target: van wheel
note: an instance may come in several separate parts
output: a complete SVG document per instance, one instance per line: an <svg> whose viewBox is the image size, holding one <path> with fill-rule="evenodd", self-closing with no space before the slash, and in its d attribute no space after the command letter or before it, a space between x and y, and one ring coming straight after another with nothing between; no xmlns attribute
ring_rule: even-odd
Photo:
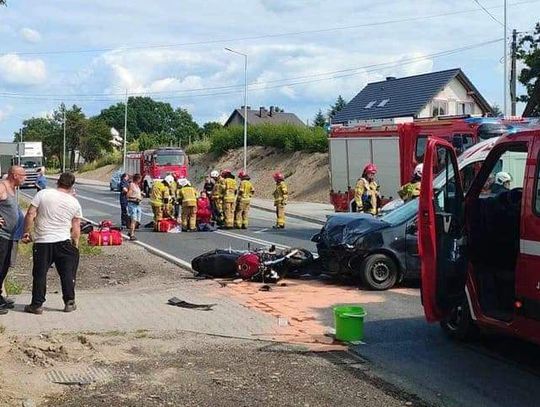
<svg viewBox="0 0 540 407"><path fill-rule="evenodd" d="M392 259L386 255L382 254L375 254L365 258L361 265L359 274L362 284L366 287L372 290L386 290L394 286L398 278L398 267Z"/></svg>
<svg viewBox="0 0 540 407"><path fill-rule="evenodd" d="M453 308L448 317L441 321L440 325L446 335L452 339L463 341L473 339L478 335L479 331L472 318L468 303L465 299L463 303Z"/></svg>

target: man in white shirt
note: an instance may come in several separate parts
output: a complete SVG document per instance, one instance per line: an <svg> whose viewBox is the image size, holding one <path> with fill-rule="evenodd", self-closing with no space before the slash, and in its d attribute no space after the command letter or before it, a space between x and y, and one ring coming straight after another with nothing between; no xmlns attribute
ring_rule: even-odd
<svg viewBox="0 0 540 407"><path fill-rule="evenodd" d="M61 174L57 182L57 189L45 189L37 193L32 200L26 215L23 239L24 243L34 242L33 251L33 283L31 304L25 306L25 312L36 314L41 314L43 310L42 305L45 301L47 273L51 265L55 264L60 277L66 313L76 310L75 297L75 286L76 274L79 262L79 255L80 221L82 217L82 208L71 192L76 179L72 173L67 172ZM30 234L33 228L33 236Z"/></svg>

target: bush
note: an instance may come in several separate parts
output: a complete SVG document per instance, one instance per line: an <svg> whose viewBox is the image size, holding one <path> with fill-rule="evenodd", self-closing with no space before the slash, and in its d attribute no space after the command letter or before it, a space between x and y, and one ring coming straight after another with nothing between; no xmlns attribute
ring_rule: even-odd
<svg viewBox="0 0 540 407"><path fill-rule="evenodd" d="M268 146L280 148L286 151L295 151L324 152L328 151L328 142L325 130L319 127L305 127L288 124L273 125L271 124L263 124L261 125L252 125L248 126L248 145ZM232 126L230 127L218 129L212 133L210 138L211 146L211 151L221 154L228 150L241 147L243 146L243 126Z"/></svg>
<svg viewBox="0 0 540 407"><path fill-rule="evenodd" d="M188 145L185 150L187 154L195 154L208 153L211 149L212 146L211 141L208 137L204 139L198 140Z"/></svg>
<svg viewBox="0 0 540 407"><path fill-rule="evenodd" d="M84 164L79 168L78 172L81 173L93 170L108 165L118 165L122 164L123 157L121 152L117 150L113 151L113 152L106 155L94 161Z"/></svg>

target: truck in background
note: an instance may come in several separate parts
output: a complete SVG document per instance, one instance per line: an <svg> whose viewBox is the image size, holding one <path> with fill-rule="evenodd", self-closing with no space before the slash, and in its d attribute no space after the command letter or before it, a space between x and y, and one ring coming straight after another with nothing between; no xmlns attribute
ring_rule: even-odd
<svg viewBox="0 0 540 407"><path fill-rule="evenodd" d="M165 147L143 151L145 152L128 152L126 159L126 172L130 177L137 173L141 174L143 180L142 183L143 192L148 196L154 181L163 179L166 175L171 174L181 177L187 177L189 164L187 155L183 150L175 147Z"/></svg>
<svg viewBox="0 0 540 407"><path fill-rule="evenodd" d="M42 142L37 142L33 141L20 143L14 142L0 142L0 170L2 177L6 174L10 167L15 164L20 165L25 169L26 175L25 183L20 187L27 188L32 188L36 187L37 174L37 170L43 167L43 153Z"/></svg>
<svg viewBox="0 0 540 407"><path fill-rule="evenodd" d="M330 174L331 183L330 200L336 212L346 212L350 210L350 203L354 196L354 187L366 164L372 162L378 166L377 178L381 188L381 194L386 202L395 197L401 185L409 182L416 164L423 162L424 152L428 137L435 136L450 142L459 154L480 141L505 134L509 124L521 123L524 119L518 118L504 120L496 118L458 117L441 117L433 119L383 119L356 123L352 125L340 125L331 127L329 138Z"/></svg>

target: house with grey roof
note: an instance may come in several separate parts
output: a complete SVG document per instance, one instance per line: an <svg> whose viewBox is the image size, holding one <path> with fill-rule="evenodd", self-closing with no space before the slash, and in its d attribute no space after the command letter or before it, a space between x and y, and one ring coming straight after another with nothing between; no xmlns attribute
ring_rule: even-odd
<svg viewBox="0 0 540 407"><path fill-rule="evenodd" d="M271 124L289 124L301 126L306 126L294 113L289 113L285 112L280 109L276 110L274 106L270 106L267 110L264 106L256 110L252 109L248 105L247 110L247 122L249 125L264 124L264 123ZM225 127L235 125L244 125L244 105L239 108L235 109L224 124Z"/></svg>
<svg viewBox="0 0 540 407"><path fill-rule="evenodd" d="M370 83L347 104L332 120L332 124L351 124L373 120L384 119L409 118L429 118L441 116L464 115L473 115L484 116L492 113L491 106L467 77L460 68L400 78L387 77L385 81Z"/></svg>

